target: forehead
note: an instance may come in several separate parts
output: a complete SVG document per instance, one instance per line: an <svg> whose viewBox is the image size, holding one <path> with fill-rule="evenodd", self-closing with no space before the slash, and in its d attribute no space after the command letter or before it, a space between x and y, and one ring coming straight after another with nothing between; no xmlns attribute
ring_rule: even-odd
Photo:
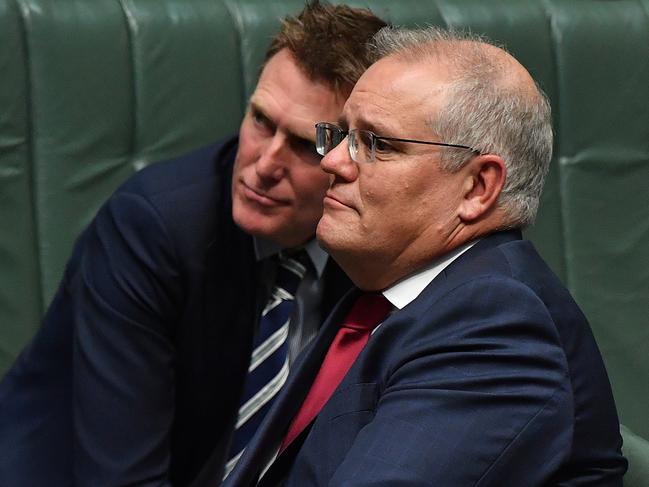
<svg viewBox="0 0 649 487"><path fill-rule="evenodd" d="M316 122L326 120L336 120L341 112L345 98L323 82L310 80L299 67L288 50L284 49L276 54L268 61L261 74L259 81L251 98L251 104L265 114L278 128L286 130L303 137L314 138L314 126Z"/></svg>
<svg viewBox="0 0 649 487"><path fill-rule="evenodd" d="M407 127L418 126L424 128L428 120L437 113L444 99L445 89L448 83L448 74L443 66L430 63L416 63L389 57L379 61L369 68L356 85L344 107L342 118L350 127L364 128L363 124L387 130L396 130Z"/></svg>

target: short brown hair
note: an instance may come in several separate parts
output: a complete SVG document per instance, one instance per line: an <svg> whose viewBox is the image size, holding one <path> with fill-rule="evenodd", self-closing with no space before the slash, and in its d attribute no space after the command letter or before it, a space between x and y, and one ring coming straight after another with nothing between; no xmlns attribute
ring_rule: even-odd
<svg viewBox="0 0 649 487"><path fill-rule="evenodd" d="M273 39L265 57L265 63L282 49L289 49L299 66L310 79L327 83L337 92L349 91L371 63L366 45L376 32L388 24L367 9L355 8L344 5L334 5L314 0L308 2L303 10L296 16L288 16L283 20L281 30Z"/></svg>

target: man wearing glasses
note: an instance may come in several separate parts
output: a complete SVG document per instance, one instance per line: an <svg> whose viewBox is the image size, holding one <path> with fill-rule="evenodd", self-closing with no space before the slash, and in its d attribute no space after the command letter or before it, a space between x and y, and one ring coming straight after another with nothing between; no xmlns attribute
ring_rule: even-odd
<svg viewBox="0 0 649 487"><path fill-rule="evenodd" d="M527 71L510 54L484 41L439 30L407 31L382 29L374 40L378 61L362 76L346 103L338 123L318 122L316 141L332 183L324 198L324 213L317 227L317 238L357 286L332 313L227 482L227 487L255 485L454 486L621 486L626 467L615 406L604 366L586 319L568 293L519 230L533 222L552 151L551 107Z"/></svg>
<svg viewBox="0 0 649 487"><path fill-rule="evenodd" d="M351 283L318 246L314 234L328 182L314 146L314 124L320 119L337 119L350 90L369 63L364 45L385 23L367 10L310 1L300 15L284 19L282 30L272 41L259 80L238 135L172 161L156 164L135 175L110 198L78 241L63 280L36 338L18 359L0 386L0 485L5 486L164 486L217 485L238 459L285 380L296 354L311 340L333 305Z"/></svg>

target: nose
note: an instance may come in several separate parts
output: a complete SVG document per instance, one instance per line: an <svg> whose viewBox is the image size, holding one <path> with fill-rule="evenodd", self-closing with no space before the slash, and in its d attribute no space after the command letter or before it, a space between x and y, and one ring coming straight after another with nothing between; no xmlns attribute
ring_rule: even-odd
<svg viewBox="0 0 649 487"><path fill-rule="evenodd" d="M258 176L262 179L277 181L283 177L286 169L286 164L284 160L287 155L283 153L287 147L288 143L285 136L278 131L273 136L262 149L255 165L255 170Z"/></svg>
<svg viewBox="0 0 649 487"><path fill-rule="evenodd" d="M350 182L354 181L358 176L358 164L351 159L349 151L349 137L347 137L323 157L320 163L322 169L326 172L333 175L335 180Z"/></svg>

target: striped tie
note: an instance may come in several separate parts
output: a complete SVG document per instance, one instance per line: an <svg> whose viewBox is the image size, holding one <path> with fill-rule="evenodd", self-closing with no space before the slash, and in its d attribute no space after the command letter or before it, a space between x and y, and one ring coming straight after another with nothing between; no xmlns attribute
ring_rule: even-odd
<svg viewBox="0 0 649 487"><path fill-rule="evenodd" d="M306 267L295 258L298 256L286 257L280 255L275 284L268 302L261 315L259 331L254 341L253 351L243 394L240 404L236 429L230 451L230 458L225 467L224 478L231 472L269 409L275 396L286 380L289 368L287 336L288 338L290 316L294 306L294 296L298 286L306 271Z"/></svg>

